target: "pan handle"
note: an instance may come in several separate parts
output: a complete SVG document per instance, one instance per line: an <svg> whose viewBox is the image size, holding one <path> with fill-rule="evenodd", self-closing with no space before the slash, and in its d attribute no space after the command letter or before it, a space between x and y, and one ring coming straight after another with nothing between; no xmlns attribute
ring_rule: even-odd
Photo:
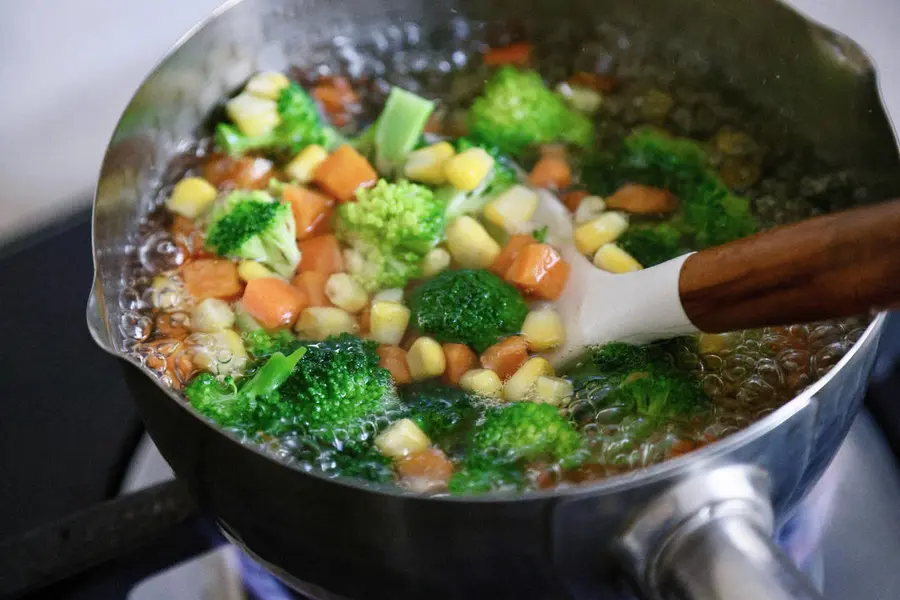
<svg viewBox="0 0 900 600"><path fill-rule="evenodd" d="M769 493L770 484L767 473L756 466L734 465L693 476L671 488L647 507L621 538L620 547L628 566L649 598L671 600L825 600L821 595L772 540L774 518Z"/></svg>

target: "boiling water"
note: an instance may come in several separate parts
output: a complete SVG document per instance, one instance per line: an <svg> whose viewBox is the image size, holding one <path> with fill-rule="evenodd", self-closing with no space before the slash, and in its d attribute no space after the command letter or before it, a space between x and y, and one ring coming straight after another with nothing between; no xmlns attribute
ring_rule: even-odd
<svg viewBox="0 0 900 600"><path fill-rule="evenodd" d="M790 222L878 196L878 192L848 171L834 168L817 159L815 150L791 134L791 126L769 112L743 102L741 94L722 85L725 77L699 56L685 52L677 74L657 60L642 36L603 26L592 39L576 42L563 30L538 44L537 68L554 84L579 70L615 75L616 89L606 94L597 117L600 145L612 145L640 123L660 126L675 134L709 141L712 155L728 185L750 198L755 216L762 227ZM650 423L613 407L594 406L597 390L582 389L567 409L585 420L593 451L592 462L576 472L564 474L550 468L533 470L532 481L539 488L594 480L658 462L733 433L778 408L830 369L861 335L869 320L862 317L826 323L735 332L724 350L700 354L694 344L679 345L669 359L698 376L711 400L709 414L682 422ZM342 37L305 59L314 67L294 70L293 76L306 85L332 73L348 76L362 99L359 111L349 116L348 133L372 121L392 84L438 99L447 134L453 135L462 108L478 94L488 73L476 56L489 45L502 45L516 38L507 30L454 21L443 35L438 52L413 24L392 28L359 45ZM152 277L175 270L191 252L195 240L166 231L166 215L156 210L141 226L142 243L136 248L131 284L122 299L126 314L119 326L131 341L131 351L147 369L178 389L191 375L189 362L183 361L184 343L157 340L150 311L152 294L167 307L165 326L186 329L185 293L177 277L151 289ZM245 440L302 469L331 471L335 466L335 451L301 434L279 438L259 437ZM170 184L200 166L210 147L206 140L172 162L168 179ZM360 426L354 437L370 437L390 421L392 414L383 414ZM157 200L166 198L171 185L161 187ZM370 466L375 472L386 467L374 461ZM215 359L228 362L227 352Z"/></svg>

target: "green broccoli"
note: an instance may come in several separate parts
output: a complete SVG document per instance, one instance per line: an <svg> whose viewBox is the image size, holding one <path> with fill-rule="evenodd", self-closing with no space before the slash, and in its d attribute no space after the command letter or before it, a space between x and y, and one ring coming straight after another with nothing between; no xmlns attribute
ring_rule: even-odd
<svg viewBox="0 0 900 600"><path fill-rule="evenodd" d="M217 125L215 139L216 146L232 156L241 155L254 150L261 150L285 159L292 157L308 145L317 144L332 148L340 141L340 137L333 129L322 122L314 102L298 84L292 83L280 92L277 102L280 123L268 133L257 136L244 136L232 124L222 123Z"/></svg>
<svg viewBox="0 0 900 600"><path fill-rule="evenodd" d="M357 192L357 201L342 204L339 209L339 218L336 229L338 237L352 246L362 259L348 264L351 274L369 291L386 288L403 287L408 280L421 275L421 260L441 238L445 222L443 206L437 201L429 188L403 180L391 184L382 179L372 189L362 189Z"/></svg>
<svg viewBox="0 0 900 600"><path fill-rule="evenodd" d="M281 387L281 396L290 400L277 427L282 431L303 430L339 448L358 444L367 433L371 433L369 426L375 418L400 408L389 372L379 366L379 358L375 351L377 344L372 341L365 341L348 334L343 334L323 342L307 343L307 353Z"/></svg>
<svg viewBox="0 0 900 600"><path fill-rule="evenodd" d="M654 364L646 375L642 374L624 380L620 386L610 392L606 399L609 406L621 406L631 413L654 420L684 417L693 414L706 403L708 399L698 379L692 375L666 365Z"/></svg>
<svg viewBox="0 0 900 600"><path fill-rule="evenodd" d="M681 234L676 227L668 223L663 223L652 225L637 225L629 228L616 239L616 244L634 257L644 268L656 265L676 257L683 253L681 249Z"/></svg>
<svg viewBox="0 0 900 600"><path fill-rule="evenodd" d="M640 128L627 137L617 152L597 155L587 162L582 171L582 179L592 193L608 196L626 183L636 183L666 189L679 198L683 212L679 226L692 247L703 248L728 242L753 233L756 229L748 200L731 192L715 171L707 167L705 151L698 142L685 138L676 138L653 128Z"/></svg>
<svg viewBox="0 0 900 600"><path fill-rule="evenodd" d="M220 256L256 260L268 266L277 273L285 277L292 276L300 260L300 252L297 246L295 221L289 204L277 202L265 191L235 191L228 196L223 204L216 206L210 213L210 223L206 232L206 247Z"/></svg>
<svg viewBox="0 0 900 600"><path fill-rule="evenodd" d="M589 119L570 108L547 87L537 72L528 70L521 71L511 67L505 67L498 70L487 83L482 96L475 100L467 115L468 127L473 137L496 146L502 151L515 156L521 154L528 146L557 141L563 141L582 147L591 146L595 135L593 125Z"/></svg>
<svg viewBox="0 0 900 600"><path fill-rule="evenodd" d="M503 338L519 332L529 308L517 289L487 270L446 270L413 290L410 301L413 327L435 337L438 341L467 343L480 352Z"/></svg>
<svg viewBox="0 0 900 600"><path fill-rule="evenodd" d="M243 334L242 338L246 351L256 360L266 358L277 352L288 353L302 345L289 331L283 329L270 333L262 329L258 329Z"/></svg>
<svg viewBox="0 0 900 600"><path fill-rule="evenodd" d="M472 433L467 455L462 469L453 475L449 488L455 493L474 493L521 482L525 479L522 474L527 465L539 460L550 460L565 468L574 468L581 464L588 456L584 438L556 408L550 405L530 402L517 402L487 409Z"/></svg>
<svg viewBox="0 0 900 600"><path fill-rule="evenodd" d="M373 127L373 145L376 167L380 173L387 175L393 174L404 165L407 156L421 138L425 125L435 106L433 102L397 87L393 87L382 111Z"/></svg>
<svg viewBox="0 0 900 600"><path fill-rule="evenodd" d="M359 446L344 447L339 450L332 447L321 448L321 447L306 448L297 453L298 457L313 464L327 475L338 477L359 478L378 483L391 483L395 478L391 459L383 455L372 445L363 444Z"/></svg>
<svg viewBox="0 0 900 600"><path fill-rule="evenodd" d="M473 421L478 413L477 405L470 396L458 387L445 385L433 380L405 385L400 388L400 397L409 413L409 417L434 441L440 445L453 442L455 435Z"/></svg>
<svg viewBox="0 0 900 600"><path fill-rule="evenodd" d="M624 376L633 372L647 368L651 361L651 354L649 346L636 345L623 342L613 342L591 349L590 360L596 370L604 374Z"/></svg>
<svg viewBox="0 0 900 600"><path fill-rule="evenodd" d="M255 370L254 374L237 382L230 376L220 381L208 373L199 374L185 389L185 393L192 406L201 413L225 427L232 427L247 431L265 427L264 423L278 417L283 407L283 400L277 389L286 381L295 367L306 352L306 348L298 348L287 356L279 352L272 354L262 366Z"/></svg>

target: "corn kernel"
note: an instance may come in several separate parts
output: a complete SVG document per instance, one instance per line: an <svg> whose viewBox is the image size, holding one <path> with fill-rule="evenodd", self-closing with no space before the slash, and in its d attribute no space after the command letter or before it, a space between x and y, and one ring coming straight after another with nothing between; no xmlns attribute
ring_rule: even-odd
<svg viewBox="0 0 900 600"><path fill-rule="evenodd" d="M591 195L583 198L575 211L573 217L575 224L579 225L593 220L600 216L605 211L606 207L604 199L598 196Z"/></svg>
<svg viewBox="0 0 900 600"><path fill-rule="evenodd" d="M470 216L461 216L450 223L446 230L447 245L450 253L454 260L465 268L485 268L491 265L501 251L499 244L489 235L483 226Z"/></svg>
<svg viewBox="0 0 900 600"><path fill-rule="evenodd" d="M191 297L187 292L181 279L176 278L166 275L159 275L153 278L150 288L150 297L151 303L154 308L164 312L175 312L185 310L191 305Z"/></svg>
<svg viewBox="0 0 900 600"><path fill-rule="evenodd" d="M603 99L600 93L588 87L576 85L571 85L564 82L557 86L557 91L574 110L586 115L592 115L599 110Z"/></svg>
<svg viewBox="0 0 900 600"><path fill-rule="evenodd" d="M704 333L700 333L697 337L698 350L700 354L717 354L727 350L734 345L736 338L735 334L731 333L716 334Z"/></svg>
<svg viewBox="0 0 900 600"><path fill-rule="evenodd" d="M374 444L383 455L392 458L399 458L426 450L432 443L425 433L411 419L400 419L392 424L383 432L375 438Z"/></svg>
<svg viewBox="0 0 900 600"><path fill-rule="evenodd" d="M525 337L530 351L541 352L553 349L561 345L565 339L565 330L559 314L551 308L530 311L527 315L521 329L521 333Z"/></svg>
<svg viewBox="0 0 900 600"><path fill-rule="evenodd" d="M377 301L372 304L370 315L370 337L383 344L392 345L399 345L406 331L410 318L411 310L399 303L388 301Z"/></svg>
<svg viewBox="0 0 900 600"><path fill-rule="evenodd" d="M444 173L449 183L458 190L469 191L476 189L491 172L494 166L494 159L484 150L480 148L470 148L444 162Z"/></svg>
<svg viewBox="0 0 900 600"><path fill-rule="evenodd" d="M225 329L229 329L234 325L235 319L235 315L228 303L220 299L214 298L207 298L198 304L192 311L190 321L191 329L195 331L208 332L214 332Z"/></svg>
<svg viewBox="0 0 900 600"><path fill-rule="evenodd" d="M389 289L381 290L374 295L372 299L373 304L380 301L394 302L402 305L404 298L404 290L401 288L391 288Z"/></svg>
<svg viewBox="0 0 900 600"><path fill-rule="evenodd" d="M608 243L601 246L596 252L593 259L594 265L603 270L613 273L626 273L643 269L642 265L627 252L613 243Z"/></svg>
<svg viewBox="0 0 900 600"><path fill-rule="evenodd" d="M576 228L574 232L575 245L580 252L587 255L593 255L602 245L613 241L626 230L628 223L627 217L621 213L615 212L607 212L595 219Z"/></svg>
<svg viewBox="0 0 900 600"><path fill-rule="evenodd" d="M428 277L432 276L450 267L451 257L448 251L442 248L434 248L426 254L422 261L421 266L423 276Z"/></svg>
<svg viewBox="0 0 900 600"><path fill-rule="evenodd" d="M216 376L233 375L242 372L248 361L248 357L239 334L232 330L228 329L210 333L204 333L194 334L188 339L191 350L191 360L198 369L209 372Z"/></svg>
<svg viewBox="0 0 900 600"><path fill-rule="evenodd" d="M313 144L305 148L292 159L284 168L285 173L293 180L302 184L306 184L312 181L315 169L328 158L328 151L322 146Z"/></svg>
<svg viewBox="0 0 900 600"><path fill-rule="evenodd" d="M444 170L445 163L455 155L455 150L449 142L440 142L412 152L408 155L404 169L404 174L411 180L431 185L443 185L447 180Z"/></svg>
<svg viewBox="0 0 900 600"><path fill-rule="evenodd" d="M313 340L323 340L330 336L345 333L354 333L357 329L357 323L353 316L340 308L332 307L308 307L302 311L293 329L303 338Z"/></svg>
<svg viewBox="0 0 900 600"><path fill-rule="evenodd" d="M170 196L166 202L167 210L190 219L195 219L203 214L214 202L217 196L217 189L204 179L199 177L188 177L179 181L174 187Z"/></svg>
<svg viewBox="0 0 900 600"><path fill-rule="evenodd" d="M325 293L332 304L350 313L355 313L360 311L368 302L368 294L362 286L347 273L335 273L330 276L327 281L325 287Z"/></svg>
<svg viewBox="0 0 900 600"><path fill-rule="evenodd" d="M255 279L280 277L258 262L253 260L242 260L238 266L238 275L243 281L248 282Z"/></svg>
<svg viewBox="0 0 900 600"><path fill-rule="evenodd" d="M226 112L228 116L235 124L241 133L248 136L259 136L269 132L280 123L280 118L275 101L258 97L248 93L242 93L226 102Z"/></svg>
<svg viewBox="0 0 900 600"><path fill-rule="evenodd" d="M508 401L521 401L526 400L536 385L537 379L541 376L554 376L555 372L551 364L544 358L536 357L528 360L507 380L504 386L503 393L504 398Z"/></svg>
<svg viewBox="0 0 900 600"><path fill-rule="evenodd" d="M515 185L504 192L485 206L483 212L485 219L509 232L519 233L535 214L538 204L538 195L532 190L522 185Z"/></svg>
<svg viewBox="0 0 900 600"><path fill-rule="evenodd" d="M545 403L557 406L563 406L569 403L574 394L573 384L569 381L562 378L550 376L539 376L535 383L533 394L533 401L540 403Z"/></svg>
<svg viewBox="0 0 900 600"><path fill-rule="evenodd" d="M442 346L432 338L420 337L412 344L407 354L407 361L411 376L414 380L419 381L439 376L443 374L446 368L446 359Z"/></svg>
<svg viewBox="0 0 900 600"><path fill-rule="evenodd" d="M469 393L491 398L497 398L501 395L503 384L497 373L489 369L473 369L464 373L459 382L460 387L465 391Z"/></svg>
<svg viewBox="0 0 900 600"><path fill-rule="evenodd" d="M277 72L262 72L253 76L247 83L245 87L245 91L255 96L271 100L277 100L282 90L290 85L290 81L284 74Z"/></svg>

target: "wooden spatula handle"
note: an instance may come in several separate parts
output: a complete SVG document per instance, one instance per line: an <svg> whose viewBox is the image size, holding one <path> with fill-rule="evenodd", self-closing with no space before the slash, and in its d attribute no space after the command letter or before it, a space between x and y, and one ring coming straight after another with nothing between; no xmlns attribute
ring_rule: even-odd
<svg viewBox="0 0 900 600"><path fill-rule="evenodd" d="M682 266L679 282L679 293L685 313L700 330L711 333L766 326L800 323L860 314L900 303L900 199L832 214L785 226L691 255Z"/></svg>

